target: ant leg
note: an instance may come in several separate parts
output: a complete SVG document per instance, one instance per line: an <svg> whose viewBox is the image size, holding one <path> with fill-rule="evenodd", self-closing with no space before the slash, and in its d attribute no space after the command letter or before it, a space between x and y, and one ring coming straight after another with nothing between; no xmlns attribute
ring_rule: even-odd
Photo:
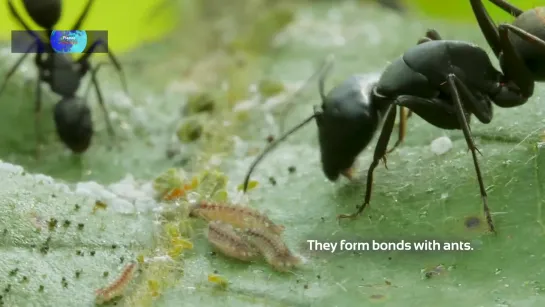
<svg viewBox="0 0 545 307"><path fill-rule="evenodd" d="M88 0L88 1L82 12L76 21L72 28L72 30L80 30L80 28L82 24L87 16L91 7L94 2L94 0Z"/></svg>
<svg viewBox="0 0 545 307"><path fill-rule="evenodd" d="M462 82L453 74L449 74L447 81L450 87L456 112L460 127L464 134L465 139L469 148L471 151L479 185L481 197L482 198L484 214L487 221L488 227L491 232L496 233L494 225L491 216L488 204L487 195L477 157L477 150L472 137L459 94L456 83Z"/></svg>
<svg viewBox="0 0 545 307"><path fill-rule="evenodd" d="M391 149L387 150L388 151L385 153L390 153L395 150L395 148L399 146L404 140L406 135L406 129L408 116L407 115L406 108L402 106L400 108L398 134L398 138L396 142Z"/></svg>
<svg viewBox="0 0 545 307"><path fill-rule="evenodd" d="M16 62L8 72L6 73L4 81L1 86L0 89L0 95L2 94L9 80L28 55L32 48L36 45L36 41L30 45L25 52Z"/></svg>
<svg viewBox="0 0 545 307"><path fill-rule="evenodd" d="M97 81L96 75L97 69L95 69L97 68L91 69L91 81L94 85L98 101L104 115L107 127L108 133L111 137L115 136L115 133L112 125L105 105L103 96L99 86L98 79Z"/></svg>
<svg viewBox="0 0 545 307"><path fill-rule="evenodd" d="M36 148L35 156L36 154L36 159L40 159L40 154L43 141L41 127L42 94L41 89L41 81L43 74L42 68L40 66L38 69L38 78L36 81L35 96L36 94L35 101L35 106L34 110L35 124Z"/></svg>
<svg viewBox="0 0 545 307"><path fill-rule="evenodd" d="M502 69L508 81L513 82L519 89L522 95L527 98L532 96L534 91L534 80L532 74L518 53L517 53L508 36L509 31L542 50L545 56L545 41L511 24L500 24L499 29L500 42L503 52L502 60L500 63ZM517 105L509 105L513 107Z"/></svg>
<svg viewBox="0 0 545 307"><path fill-rule="evenodd" d="M106 62L100 62L93 68L91 68L91 73L96 75L97 74L99 69L104 65L109 64ZM92 78L88 84L83 96L86 100L88 96L90 91L93 84Z"/></svg>
<svg viewBox="0 0 545 307"><path fill-rule="evenodd" d="M510 14L514 17L517 17L523 13L523 10L520 9L515 6L504 0L488 0L492 3L501 9Z"/></svg>
<svg viewBox="0 0 545 307"><path fill-rule="evenodd" d="M371 197L372 192L373 180L373 176L374 170L378 165L380 161L384 159L389 141L392 133L395 121L397 106L391 103L388 108L387 113L381 133L376 145L373 160L368 170L366 186L366 190L364 203L358 207L355 213L349 214L341 214L337 216L337 219L354 218L361 214L364 209L369 205Z"/></svg>
<svg viewBox="0 0 545 307"><path fill-rule="evenodd" d="M121 66L119 62L112 52L108 50L107 46L106 46L104 41L100 40L97 40L88 48L86 52L81 58L77 60L78 63L82 65L82 67L85 67L84 63L88 62L90 57L98 46L103 45L106 49L109 58L113 65L114 65L120 76L121 81L123 89L128 96L128 92L126 79Z"/></svg>
<svg viewBox="0 0 545 307"><path fill-rule="evenodd" d="M499 58L499 56L502 51L499 35L497 28L494 22L488 13L481 0L470 0L471 5L475 16L481 30L490 47L493 51L495 55Z"/></svg>

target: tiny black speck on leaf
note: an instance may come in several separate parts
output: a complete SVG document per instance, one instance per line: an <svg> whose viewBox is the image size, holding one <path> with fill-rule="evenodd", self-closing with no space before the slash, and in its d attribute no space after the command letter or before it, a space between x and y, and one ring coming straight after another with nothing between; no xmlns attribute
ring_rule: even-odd
<svg viewBox="0 0 545 307"><path fill-rule="evenodd" d="M68 220L64 220L63 224L64 225L62 226L66 228L70 226L71 222Z"/></svg>
<svg viewBox="0 0 545 307"><path fill-rule="evenodd" d="M319 279L321 279L321 276L319 275L315 276Z"/></svg>
<svg viewBox="0 0 545 307"><path fill-rule="evenodd" d="M18 273L19 269L17 268L14 269L9 272L9 276L14 276Z"/></svg>
<svg viewBox="0 0 545 307"><path fill-rule="evenodd" d="M481 219L478 217L471 216L466 218L464 223L467 228L473 228L478 227L481 223Z"/></svg>
<svg viewBox="0 0 545 307"><path fill-rule="evenodd" d="M75 204L74 209L76 211L78 211L80 209L80 205L79 204Z"/></svg>
<svg viewBox="0 0 545 307"><path fill-rule="evenodd" d="M83 223L79 223L78 225L78 229L81 230L84 228L84 224Z"/></svg>
<svg viewBox="0 0 545 307"><path fill-rule="evenodd" d="M272 143L274 140L275 139L273 135L268 135L266 139L268 143Z"/></svg>
<svg viewBox="0 0 545 307"><path fill-rule="evenodd" d="M304 289L308 289L309 288L308 284L305 284L304 287Z"/></svg>
<svg viewBox="0 0 545 307"><path fill-rule="evenodd" d="M125 257L121 256L120 259L120 263L123 263L125 259Z"/></svg>
<svg viewBox="0 0 545 307"><path fill-rule="evenodd" d="M114 243L111 247L112 249L116 249L117 247L116 243L115 245Z"/></svg>
<svg viewBox="0 0 545 307"><path fill-rule="evenodd" d="M103 277L106 277L110 274L108 273L110 272L106 271L104 272L103 273Z"/></svg>
<svg viewBox="0 0 545 307"><path fill-rule="evenodd" d="M212 273L217 274L219 273L218 270L213 270L215 271Z"/></svg>
<svg viewBox="0 0 545 307"><path fill-rule="evenodd" d="M37 291L42 292L44 291L44 287L45 286L41 285L39 286L39 290Z"/></svg>
<svg viewBox="0 0 545 307"><path fill-rule="evenodd" d="M75 273L75 277L78 278L79 278L82 272L81 270L77 270Z"/></svg>
<svg viewBox="0 0 545 307"><path fill-rule="evenodd" d="M275 178L273 177L269 177L269 181L274 187L277 183L277 182Z"/></svg>
<svg viewBox="0 0 545 307"><path fill-rule="evenodd" d="M21 280L21 283L24 283L28 281L28 277L27 276L23 276Z"/></svg>
<svg viewBox="0 0 545 307"><path fill-rule="evenodd" d="M94 256L96 252L95 251L91 251L90 254L92 256Z"/></svg>
<svg viewBox="0 0 545 307"><path fill-rule="evenodd" d="M295 166L291 166L288 168L288 172L291 174L295 173L296 169L296 168Z"/></svg>
<svg viewBox="0 0 545 307"><path fill-rule="evenodd" d="M9 284L4 288L4 292L6 293L10 292L11 288L11 284Z"/></svg>

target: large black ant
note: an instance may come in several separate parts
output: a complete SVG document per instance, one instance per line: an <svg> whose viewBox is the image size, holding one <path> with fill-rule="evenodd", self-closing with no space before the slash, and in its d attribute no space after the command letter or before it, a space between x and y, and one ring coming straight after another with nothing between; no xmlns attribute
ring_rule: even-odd
<svg viewBox="0 0 545 307"><path fill-rule="evenodd" d="M328 95L324 94L325 72L319 80L319 91L322 102L321 108L315 105L313 114L269 145L250 167L244 182L244 192L252 171L265 154L291 134L316 118L323 171L329 180L333 181L352 167L356 158L369 143L382 121L382 128L367 175L365 200L353 214L340 214L338 218L353 218L359 215L370 202L374 170L382 159L386 162L387 148L394 126L398 107L405 107L436 127L449 130L460 129L472 154L488 229L495 234L495 228L491 217L485 188L477 157L478 150L473 140L469 124L470 116L474 115L483 124L491 123L493 115L493 103L501 107L514 107L524 104L532 93L529 89L533 89L532 77L524 70L528 70L506 38L501 40L503 53L499 58L504 74L494 68L486 52L478 46L464 41L443 40L437 31L429 30L424 37L386 68L377 82L371 85L369 89L363 88L359 78L353 76L331 90ZM404 138L405 117L401 115L398 145ZM526 34L528 41L539 47L545 46L536 38L532 40L530 34ZM533 67L534 76L543 78L544 70ZM532 53L524 53L526 59L530 61Z"/></svg>
<svg viewBox="0 0 545 307"><path fill-rule="evenodd" d="M92 43L78 60L74 61L70 56L60 53L55 53L49 41L54 27L60 19L62 5L61 0L23 0L24 6L29 15L38 25L46 30L46 38L41 37L37 32L31 30L27 23L23 20L13 5L12 0L8 0L9 12L34 40L23 55L19 58L6 75L4 82L0 88L0 95L5 89L7 82L24 60L31 50L36 49L35 63L38 69L38 77L36 83L35 102L36 132L37 142L36 151L38 155L41 142L41 134L39 122L42 101L40 81L48 84L51 90L63 98L55 105L54 118L57 133L62 142L75 153L82 153L89 147L93 133L93 124L91 118L91 112L85 99L76 95L83 77L91 70L91 81L94 86L99 103L105 116L109 135L113 138L114 132L104 102L103 96L98 84L96 74L100 65L93 68L89 61L90 57L100 45L106 48L109 58L119 73L125 92L127 91L125 78L123 74L121 66L115 56L107 48L104 41L98 40ZM79 30L95 0L88 0L87 4L71 29Z"/></svg>
<svg viewBox="0 0 545 307"><path fill-rule="evenodd" d="M545 7L538 7L528 11L524 11L504 0L488 0L493 4L516 18L512 24L503 23L496 26L483 5L482 0L470 0L473 11L480 27L489 45L498 59L505 76L501 81L519 92L524 99L518 100L518 104L514 102L506 107L513 107L525 103L527 99L534 94L534 81L545 81Z"/></svg>

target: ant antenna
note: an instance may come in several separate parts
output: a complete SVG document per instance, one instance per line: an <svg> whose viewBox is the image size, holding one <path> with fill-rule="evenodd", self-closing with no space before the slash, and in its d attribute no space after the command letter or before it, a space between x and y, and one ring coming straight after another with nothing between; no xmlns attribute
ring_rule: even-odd
<svg viewBox="0 0 545 307"><path fill-rule="evenodd" d="M326 59L324 64L322 68L323 70L320 76L318 84L319 89L319 93L322 101L322 105L324 103L326 98L325 91L325 80L329 74L331 70L334 63L335 59L334 55L330 54Z"/></svg>
<svg viewBox="0 0 545 307"><path fill-rule="evenodd" d="M250 167L246 175L243 186L243 192L246 193L250 177L254 169L263 158L273 149L281 142L289 136L310 122L318 116L321 115L321 111L315 109L313 114L294 127L288 131L283 135L269 144L263 151L254 161Z"/></svg>
<svg viewBox="0 0 545 307"><path fill-rule="evenodd" d="M322 101L324 100L323 89L323 80L324 76L328 74L335 59L334 55L330 54L323 60L319 67L305 82L302 86L289 97L286 101L295 101L304 91L309 85L313 83L316 77L320 77L319 85L321 83L320 87L321 89L320 94L322 97ZM286 115L294 104L288 103L283 111L282 109L280 114L282 119L281 119L279 124L280 128L280 133L282 132Z"/></svg>

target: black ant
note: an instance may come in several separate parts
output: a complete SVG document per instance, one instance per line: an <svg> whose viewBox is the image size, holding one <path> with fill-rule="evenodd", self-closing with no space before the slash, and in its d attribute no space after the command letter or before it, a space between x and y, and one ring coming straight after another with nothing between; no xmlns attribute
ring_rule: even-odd
<svg viewBox="0 0 545 307"><path fill-rule="evenodd" d="M54 27L61 17L61 0L23 0L24 6L29 15L38 25L46 30L47 38L43 38L31 29L16 10L11 0L7 0L10 13L34 40L34 41L8 72L0 90L0 95L5 88L8 81L29 53L36 47L35 63L38 69L38 76L36 88L35 108L37 145L35 150L38 155L41 142L41 134L39 122L42 101L40 81L48 84L51 90L63 98L55 105L54 118L57 133L63 143L75 153L83 153L89 147L93 133L93 124L91 118L91 112L84 98L75 95L80 86L81 79L91 70L91 81L94 86L99 103L105 116L109 135L113 138L114 132L104 102L102 93L99 87L96 75L100 65L93 68L88 60L98 46L107 48L104 41L98 40L92 43L78 60L74 61L70 56L60 53L55 53L49 41ZM95 0L89 0L71 30L79 30ZM107 51L109 58L119 73L125 92L127 92L126 83L121 66L115 56L108 49Z"/></svg>
<svg viewBox="0 0 545 307"><path fill-rule="evenodd" d="M516 18L512 24L501 23L497 28L483 5L482 0L470 0L473 11L480 27L489 45L498 59L505 76L502 81L525 98L518 100L519 104L511 104L507 107L513 107L525 103L527 99L534 94L534 81L545 82L545 6L523 11L504 0L488 0L493 4Z"/></svg>
<svg viewBox="0 0 545 307"><path fill-rule="evenodd" d="M516 58L512 45L504 43L504 51L501 62L504 74L494 68L486 52L478 46L468 42L443 40L437 31L429 30L424 37L386 68L377 82L371 85L369 89L362 88L360 80L354 76L348 79L330 91L328 95L324 94L324 73L319 82L319 90L322 102L321 109L314 106L314 114L269 145L250 167L244 184L245 188L253 169L266 153L289 135L316 118L320 146L322 167L327 178L332 181L336 180L342 173L351 168L356 158L369 143L381 121L383 126L375 148L373 160L368 170L365 199L354 214L340 214L337 218L353 218L359 215L370 202L373 180L373 172L381 160L386 161L387 148L394 125L398 107L406 107L429 123L441 129L454 130L462 130L465 139L472 156L480 189L484 212L489 230L495 234L495 229L489 210L486 192L477 157L478 150L474 144L469 124L470 115L474 115L483 124L491 123L493 115L493 103L501 107L515 107L525 103L531 93L523 91L513 84L529 76L517 74L525 67ZM403 142L405 121L401 115L399 139L396 145ZM536 46L542 46L537 40L533 40ZM536 75L544 72L536 70Z"/></svg>

